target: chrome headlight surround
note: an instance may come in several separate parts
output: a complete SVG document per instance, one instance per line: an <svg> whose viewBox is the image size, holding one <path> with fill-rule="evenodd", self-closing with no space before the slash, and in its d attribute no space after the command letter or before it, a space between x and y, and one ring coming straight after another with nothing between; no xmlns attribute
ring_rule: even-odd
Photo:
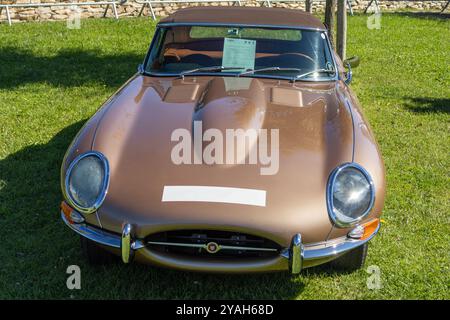
<svg viewBox="0 0 450 320"><path fill-rule="evenodd" d="M82 213L89 214L95 212L102 204L106 197L107 192L109 185L109 164L107 158L101 153L97 151L89 151L84 153L77 156L71 163L66 171L64 181L63 195L69 204L78 211ZM95 201L92 205L88 207L84 207L78 204L72 197L69 190L69 184L72 171L79 162L83 159L92 156L97 157L103 165L103 179L101 185L101 189Z"/></svg>
<svg viewBox="0 0 450 320"><path fill-rule="evenodd" d="M373 181L370 175L363 167L356 163L352 162L353 163L346 163L335 168L332 172L329 178L327 186L327 192L326 196L327 206L328 212L331 219L335 225L342 228L354 226L369 214L373 207L375 200L375 189ZM336 212L333 201L333 196L335 189L335 183L337 178L342 172L345 168L352 168L360 172L366 179L368 183L370 190L370 200L367 209L356 218L350 219L343 221L338 218L341 214Z"/></svg>

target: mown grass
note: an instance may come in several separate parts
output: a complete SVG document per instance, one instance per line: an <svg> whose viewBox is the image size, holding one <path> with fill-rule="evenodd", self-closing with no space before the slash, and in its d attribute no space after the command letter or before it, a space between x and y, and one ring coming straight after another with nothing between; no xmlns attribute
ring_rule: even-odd
<svg viewBox="0 0 450 320"><path fill-rule="evenodd" d="M38 23L16 24L11 27L0 25L0 171L0 298L156 298L235 298L242 299L265 298L288 299L381 299L446 299L450 299L449 248L449 185L450 41L450 23L448 19L404 13L382 15L382 30L368 30L365 15L349 17L349 55L358 54L362 60L360 67L355 70L353 88L357 94L380 144L387 170L387 196L381 232L371 243L366 266L377 265L381 271L382 289L368 290L366 283L369 276L365 269L351 274L331 274L311 269L296 277L283 274L248 275L242 276L193 274L153 268L135 264L94 268L87 265L81 256L78 237L64 226L59 218L58 206L61 198L59 186L59 167L66 148L80 127L119 86L132 75L143 58L154 30L154 24L147 19L97 20L83 20L81 30L69 30L64 23ZM82 272L82 289L71 291L66 288L66 267L72 264L80 265Z"/></svg>

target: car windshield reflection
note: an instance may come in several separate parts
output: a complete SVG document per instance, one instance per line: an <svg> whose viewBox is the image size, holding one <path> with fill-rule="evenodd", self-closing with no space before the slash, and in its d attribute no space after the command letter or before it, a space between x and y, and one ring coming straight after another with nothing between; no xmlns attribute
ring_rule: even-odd
<svg viewBox="0 0 450 320"><path fill-rule="evenodd" d="M335 79L336 75L335 66L325 32L315 30L261 27L211 26L173 25L164 25L159 27L145 66L145 73L160 76L189 76L218 74L230 76L261 77L285 78L305 81L327 81ZM329 72L314 72L314 70L325 70Z"/></svg>

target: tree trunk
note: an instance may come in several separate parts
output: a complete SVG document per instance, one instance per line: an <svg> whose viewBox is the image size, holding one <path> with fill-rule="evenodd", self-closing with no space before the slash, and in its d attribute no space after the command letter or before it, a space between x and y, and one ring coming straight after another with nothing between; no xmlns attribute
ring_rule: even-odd
<svg viewBox="0 0 450 320"><path fill-rule="evenodd" d="M335 31L334 33L335 27L335 20L336 4L336 0L326 0L325 19L325 23L328 29L329 37L334 48L335 46Z"/></svg>
<svg viewBox="0 0 450 320"><path fill-rule="evenodd" d="M347 24L347 19L346 0L338 0L337 11L337 36L336 40L337 46L337 52L341 59L345 60L346 56Z"/></svg>
<svg viewBox="0 0 450 320"><path fill-rule="evenodd" d="M312 13L312 0L306 0L305 3L305 11L309 13Z"/></svg>

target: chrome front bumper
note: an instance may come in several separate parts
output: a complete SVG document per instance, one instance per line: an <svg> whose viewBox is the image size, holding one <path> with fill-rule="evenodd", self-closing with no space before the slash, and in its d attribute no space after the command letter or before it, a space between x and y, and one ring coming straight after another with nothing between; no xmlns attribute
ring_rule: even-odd
<svg viewBox="0 0 450 320"><path fill-rule="evenodd" d="M124 224L122 235L115 234L96 227L91 226L84 223L70 223L61 211L61 218L69 228L84 237L99 244L110 248L119 250L123 260L126 264L133 259L135 253L140 255L140 260L144 262L148 261L160 266L170 267L195 271L226 272L256 272L290 270L291 273L298 274L303 269L324 263L332 260L347 252L360 246L367 242L375 236L379 229L379 225L371 236L363 240L359 240L343 237L324 242L311 244L303 244L302 239L300 234L293 235L291 246L281 251L279 257L262 261L252 261L244 264L240 262L232 263L224 261L203 263L197 265L191 261L186 261L155 252L146 247L145 243L139 239L133 239L131 226L128 224Z"/></svg>

